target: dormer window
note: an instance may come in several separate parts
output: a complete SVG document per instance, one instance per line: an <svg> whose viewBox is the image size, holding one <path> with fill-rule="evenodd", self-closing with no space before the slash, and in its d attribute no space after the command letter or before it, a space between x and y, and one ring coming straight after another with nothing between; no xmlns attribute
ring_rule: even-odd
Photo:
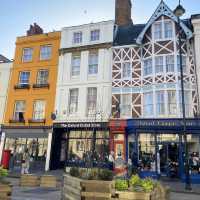
<svg viewBox="0 0 200 200"><path fill-rule="evenodd" d="M173 34L173 26L171 21L166 21L164 22L165 36L166 40L168 38L172 38Z"/></svg>
<svg viewBox="0 0 200 200"><path fill-rule="evenodd" d="M172 21L168 20L161 20L163 21L155 22L155 23L153 27L154 39L155 40L169 39L173 37L173 25Z"/></svg>
<svg viewBox="0 0 200 200"><path fill-rule="evenodd" d="M74 32L73 37L73 43L76 44L82 43L82 32Z"/></svg>
<svg viewBox="0 0 200 200"><path fill-rule="evenodd" d="M160 22L158 22L154 24L154 38L155 40L160 39L162 39L162 23Z"/></svg>

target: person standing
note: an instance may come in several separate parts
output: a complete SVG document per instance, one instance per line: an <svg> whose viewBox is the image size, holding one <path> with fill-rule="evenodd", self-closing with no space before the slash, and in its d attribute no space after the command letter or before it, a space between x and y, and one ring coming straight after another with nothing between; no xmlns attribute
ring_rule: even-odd
<svg viewBox="0 0 200 200"><path fill-rule="evenodd" d="M22 165L21 174L28 174L29 173L30 161L30 156L27 148L23 154L22 161Z"/></svg>

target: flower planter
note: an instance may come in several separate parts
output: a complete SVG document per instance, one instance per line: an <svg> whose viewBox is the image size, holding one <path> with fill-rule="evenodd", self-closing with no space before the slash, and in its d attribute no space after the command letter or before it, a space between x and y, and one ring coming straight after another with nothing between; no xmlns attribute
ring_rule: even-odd
<svg viewBox="0 0 200 200"><path fill-rule="evenodd" d="M40 187L55 188L57 187L57 180L55 176L49 175L43 175L42 177L41 175L40 182Z"/></svg>
<svg viewBox="0 0 200 200"><path fill-rule="evenodd" d="M81 200L81 182L82 180L78 178L76 178L66 174L65 176L64 174L64 183L62 193L62 200Z"/></svg>
<svg viewBox="0 0 200 200"><path fill-rule="evenodd" d="M90 180L84 180L70 176L71 175L64 175L64 183L62 195L62 199L65 200L82 200L80 199L89 200L95 200L93 199L100 200L106 200L111 199L112 195L113 193L114 195L114 186L115 186L113 181Z"/></svg>
<svg viewBox="0 0 200 200"><path fill-rule="evenodd" d="M124 192L117 191L116 194L116 199L121 200L170 200L170 191L168 187L163 187L162 185L158 185L153 191L148 193L142 192L138 192L122 191Z"/></svg>
<svg viewBox="0 0 200 200"><path fill-rule="evenodd" d="M31 174L23 174L25 175L21 175L20 180L20 186L23 187L38 187L40 184L39 177L35 175Z"/></svg>
<svg viewBox="0 0 200 200"><path fill-rule="evenodd" d="M12 190L12 186L13 185L9 184L0 183L0 200L10 200L11 198Z"/></svg>
<svg viewBox="0 0 200 200"><path fill-rule="evenodd" d="M95 200L93 199L100 200L106 200L111 199L112 195L114 194L114 190L115 186L114 181L110 181L92 180L85 180L81 182L82 191L81 193L81 197L82 197L86 200Z"/></svg>

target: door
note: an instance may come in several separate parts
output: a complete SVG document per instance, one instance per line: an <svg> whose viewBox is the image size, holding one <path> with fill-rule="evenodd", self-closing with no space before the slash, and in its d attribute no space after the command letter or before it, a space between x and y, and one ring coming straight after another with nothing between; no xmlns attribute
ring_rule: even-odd
<svg viewBox="0 0 200 200"><path fill-rule="evenodd" d="M159 144L159 152L160 168L161 176L166 176L172 178L178 178L179 174L179 144L177 143L170 143L166 142L168 143L163 143Z"/></svg>

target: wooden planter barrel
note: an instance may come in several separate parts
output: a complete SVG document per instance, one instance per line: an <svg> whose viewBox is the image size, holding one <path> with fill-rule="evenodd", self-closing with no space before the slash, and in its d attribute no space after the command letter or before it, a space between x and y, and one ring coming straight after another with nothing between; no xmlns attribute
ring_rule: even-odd
<svg viewBox="0 0 200 200"><path fill-rule="evenodd" d="M116 192L116 200L170 200L170 189L167 187L163 187L162 185L158 185L151 193L139 192L132 192L128 191L120 192Z"/></svg>
<svg viewBox="0 0 200 200"><path fill-rule="evenodd" d="M62 194L62 200L106 200L111 199L111 197L114 192L114 186L115 186L114 182L106 181L102 181L96 180L98 181L88 180L84 180L70 176L71 175L64 175L64 184Z"/></svg>
<svg viewBox="0 0 200 200"><path fill-rule="evenodd" d="M115 190L114 191L115 186L114 181L110 181L92 180L85 180L81 182L82 191L81 194L82 198L86 200L107 200L111 199L112 195L113 195Z"/></svg>
<svg viewBox="0 0 200 200"><path fill-rule="evenodd" d="M82 180L78 178L76 178L66 174L65 176L64 174L64 182L62 194L62 200L81 200L81 182Z"/></svg>
<svg viewBox="0 0 200 200"><path fill-rule="evenodd" d="M0 183L0 200L10 200L11 199L12 189L12 185L10 184L6 184Z"/></svg>
<svg viewBox="0 0 200 200"><path fill-rule="evenodd" d="M57 187L57 180L55 176L49 175L44 175L40 177L40 187L55 188Z"/></svg>
<svg viewBox="0 0 200 200"><path fill-rule="evenodd" d="M21 175L20 180L20 186L23 187L38 187L40 184L39 177L37 175L29 174L23 174L25 175Z"/></svg>

